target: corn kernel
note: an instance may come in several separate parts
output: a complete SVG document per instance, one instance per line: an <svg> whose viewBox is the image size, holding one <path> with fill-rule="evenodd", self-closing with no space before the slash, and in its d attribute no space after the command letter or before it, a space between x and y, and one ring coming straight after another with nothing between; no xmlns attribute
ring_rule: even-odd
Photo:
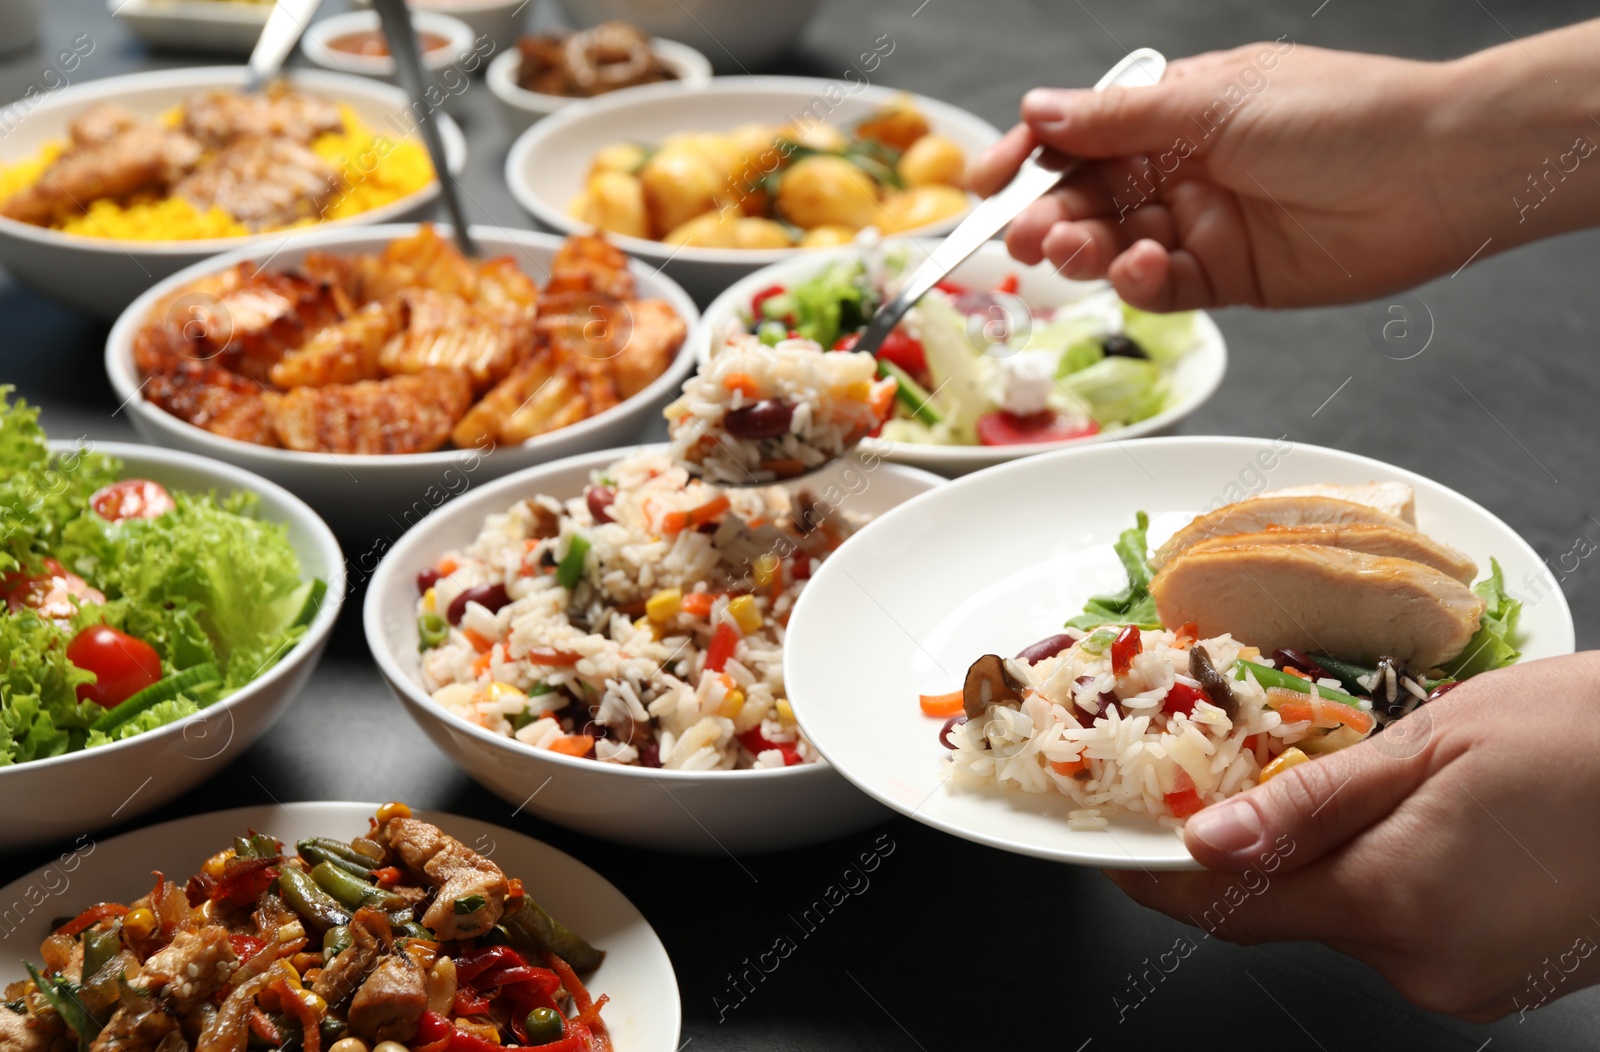
<svg viewBox="0 0 1600 1052"><path fill-rule="evenodd" d="M484 693L490 701L514 700L526 700L526 695L519 689L507 683L499 681L492 681L485 689Z"/></svg>
<svg viewBox="0 0 1600 1052"><path fill-rule="evenodd" d="M650 621L659 623L664 622L679 612L682 606L682 594L679 588L670 588L657 592L646 601L646 615Z"/></svg>
<svg viewBox="0 0 1600 1052"><path fill-rule="evenodd" d="M753 570L753 580L758 587L765 588L771 585L780 567L780 563L777 557L770 552L761 556L756 560Z"/></svg>
<svg viewBox="0 0 1600 1052"><path fill-rule="evenodd" d="M1299 748L1291 746L1264 767L1260 777L1260 782L1264 783L1271 778L1293 766L1307 761L1310 757Z"/></svg>
<svg viewBox="0 0 1600 1052"><path fill-rule="evenodd" d="M634 621L633 625L636 630L649 630L658 641L661 637L660 628L646 616L642 616Z"/></svg>
<svg viewBox="0 0 1600 1052"><path fill-rule="evenodd" d="M149 937L155 930L158 923L153 911L145 907L140 907L130 911L123 919L122 926L123 932L136 941L141 941Z"/></svg>
<svg viewBox="0 0 1600 1052"><path fill-rule="evenodd" d="M436 608L436 589L430 586L424 593L422 600L423 608L426 612L434 612Z"/></svg>
<svg viewBox="0 0 1600 1052"><path fill-rule="evenodd" d="M328 1006L325 999L311 990L301 989L295 992L296 997L320 1019L326 1015Z"/></svg>
<svg viewBox="0 0 1600 1052"><path fill-rule="evenodd" d="M728 613L743 633L748 634L758 630L762 624L762 618L756 607L754 598L748 595L741 595L730 600L727 609Z"/></svg>
<svg viewBox="0 0 1600 1052"><path fill-rule="evenodd" d="M213 878L219 878L223 876L227 862L236 856L235 849L230 848L219 852L207 859L202 868L204 873Z"/></svg>
<svg viewBox="0 0 1600 1052"><path fill-rule="evenodd" d="M387 823L391 818L408 818L412 817L411 809L402 802L390 802L381 806L376 813L376 818L380 825Z"/></svg>
<svg viewBox="0 0 1600 1052"><path fill-rule="evenodd" d="M742 690L735 688L726 693L718 714L730 719L737 719L745 704L746 697Z"/></svg>
<svg viewBox="0 0 1600 1052"><path fill-rule="evenodd" d="M871 393L871 382L862 380L850 384L846 389L846 395L850 400L859 401L867 401Z"/></svg>
<svg viewBox="0 0 1600 1052"><path fill-rule="evenodd" d="M793 724L796 720L789 700L785 697L779 697L775 704L780 721L787 724Z"/></svg>
<svg viewBox="0 0 1600 1052"><path fill-rule="evenodd" d="M286 981L292 991L298 991L302 989L300 973L286 960L280 958L271 965L271 971Z"/></svg>

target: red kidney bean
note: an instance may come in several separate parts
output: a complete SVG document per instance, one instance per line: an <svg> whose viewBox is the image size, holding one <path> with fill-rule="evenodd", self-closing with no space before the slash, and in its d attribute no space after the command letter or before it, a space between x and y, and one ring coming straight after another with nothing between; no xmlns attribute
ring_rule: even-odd
<svg viewBox="0 0 1600 1052"><path fill-rule="evenodd" d="M1032 665L1052 657L1071 646L1076 639L1070 634L1063 633L1047 637L1025 648L1016 655L1016 659Z"/></svg>
<svg viewBox="0 0 1600 1052"><path fill-rule="evenodd" d="M793 417L794 407L780 399L764 399L738 409L727 412L724 418L724 428L731 436L747 439L761 439L781 436L788 431Z"/></svg>
<svg viewBox="0 0 1600 1052"><path fill-rule="evenodd" d="M452 601L447 610L447 619L451 625L458 625L463 617L468 603L475 602L484 607L492 613L511 603L504 584L496 582L476 585L465 590Z"/></svg>
<svg viewBox="0 0 1600 1052"><path fill-rule="evenodd" d="M1091 715L1098 716L1106 715L1110 708L1115 708L1121 713L1118 696L1112 691L1100 691L1097 697L1098 709ZM1093 682L1095 677L1087 676L1080 676L1075 680L1075 684L1080 687ZM1075 712L1083 712L1081 706L1075 706Z"/></svg>
<svg viewBox="0 0 1600 1052"><path fill-rule="evenodd" d="M1460 685L1460 680L1452 680L1437 685L1427 696L1426 701L1430 703L1435 701L1451 690Z"/></svg>
<svg viewBox="0 0 1600 1052"><path fill-rule="evenodd" d="M416 583L419 595L426 593L428 589L434 587L441 577L440 572L434 568L429 568L417 573Z"/></svg>
<svg viewBox="0 0 1600 1052"><path fill-rule="evenodd" d="M963 725L969 720L965 713L952 717L945 722L939 733L939 743L947 749L952 749L956 747L951 741L949 735L956 728Z"/></svg>
<svg viewBox="0 0 1600 1052"><path fill-rule="evenodd" d="M640 766L651 768L658 768L662 767L658 743L652 742L646 742L637 746L638 756L638 762Z"/></svg>
<svg viewBox="0 0 1600 1052"><path fill-rule="evenodd" d="M616 494L613 489L601 486L589 486L586 495L586 504L596 524L615 522L608 510L614 502Z"/></svg>
<svg viewBox="0 0 1600 1052"><path fill-rule="evenodd" d="M1313 679L1336 678L1308 656L1301 651L1285 648L1281 648L1273 652L1272 657L1278 668L1292 667L1310 675Z"/></svg>

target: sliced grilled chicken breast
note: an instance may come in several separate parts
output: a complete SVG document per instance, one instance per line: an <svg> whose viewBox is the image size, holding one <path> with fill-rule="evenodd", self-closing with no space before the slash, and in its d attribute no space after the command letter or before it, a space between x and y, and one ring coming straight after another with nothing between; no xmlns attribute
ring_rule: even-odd
<svg viewBox="0 0 1600 1052"><path fill-rule="evenodd" d="M1382 655L1395 656L1419 668L1434 668L1460 654L1478 627L1485 603L1460 582L1436 569L1414 561L1312 544L1256 544L1192 549L1167 565L1152 580L1150 589L1163 625L1197 624L1201 639L1226 632L1267 652L1290 647L1372 665Z"/></svg>
<svg viewBox="0 0 1600 1052"><path fill-rule="evenodd" d="M1400 531L1415 529L1409 523L1386 512L1364 504L1317 495L1262 495L1222 507L1215 511L1198 516L1175 534L1155 552L1150 561L1153 567L1159 568L1198 542L1236 534L1258 532L1270 526L1296 526L1308 524L1340 525L1359 524L1385 525Z"/></svg>
<svg viewBox="0 0 1600 1052"><path fill-rule="evenodd" d="M1415 509L1414 492L1408 484L1392 481L1375 481L1363 484L1341 484L1321 483L1277 489L1265 492L1261 496L1324 496L1370 506L1386 512L1415 526Z"/></svg>
<svg viewBox="0 0 1600 1052"><path fill-rule="evenodd" d="M1475 580L1478 568L1474 561L1462 553L1415 530L1400 530L1387 525L1369 524L1332 525L1308 524L1297 526L1273 526L1258 532L1231 535L1201 541L1189 547L1188 552L1220 547L1237 547L1260 544L1273 545L1304 544L1322 545L1375 555L1406 559L1434 568L1467 585Z"/></svg>

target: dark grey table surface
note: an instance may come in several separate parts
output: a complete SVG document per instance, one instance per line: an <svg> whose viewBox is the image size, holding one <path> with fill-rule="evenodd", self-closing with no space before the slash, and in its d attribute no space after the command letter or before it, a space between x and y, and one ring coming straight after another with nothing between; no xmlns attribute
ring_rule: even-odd
<svg viewBox="0 0 1600 1052"><path fill-rule="evenodd" d="M732 860L657 855L619 847L528 818L478 787L431 746L388 693L366 652L354 594L309 688L280 723L227 772L135 825L225 807L276 801L394 799L496 821L552 843L597 868L632 898L659 932L676 965L684 1009L683 1044L709 1049L1138 1048L1226 1037L1235 1047L1283 1049L1574 1049L1600 1043L1600 992L1591 990L1486 1028L1415 1010L1367 968L1315 944L1234 948L1133 905L1097 873L1006 854L946 836L907 820L802 851ZM1600 233L1591 231L1486 259L1416 290L1434 321L1426 353L1400 362L1367 336L1369 313L1388 303L1286 313L1227 310L1217 316L1233 354L1219 393L1179 428L1182 434L1280 435L1385 459L1459 489L1517 528L1553 566L1583 538L1600 543L1595 400L1600 396ZM1037 84L1087 85L1131 46L1151 45L1174 57L1285 34L1303 44L1446 59L1593 15L1592 4L1500 0L1136 2L829 0L775 71L839 78L863 44L887 33L898 46L878 72L883 82L938 97L1008 126L1022 91ZM0 279L0 378L40 405L52 435L132 439L100 366L106 328ZM214 60L148 52L95 0L50 0L40 46L0 58L0 100L20 97L64 43L85 32L97 43L78 79ZM883 833L896 845L861 895L850 899L741 1003L725 1012L729 981ZM481 80L465 96L471 220L529 227L501 182L508 138ZM1600 643L1600 591L1586 562L1563 580L1583 648ZM1199 947L1142 999L1129 979L1185 937ZM0 884L49 858L43 850L0 858ZM997 888L978 911L962 889ZM0 807L49 806L47 801L0 800ZM557 17L535 5L532 25Z"/></svg>

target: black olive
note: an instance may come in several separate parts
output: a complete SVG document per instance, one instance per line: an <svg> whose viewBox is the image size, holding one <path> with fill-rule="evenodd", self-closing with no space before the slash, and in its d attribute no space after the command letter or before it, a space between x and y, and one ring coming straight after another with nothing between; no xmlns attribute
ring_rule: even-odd
<svg viewBox="0 0 1600 1052"><path fill-rule="evenodd" d="M1237 702L1227 681L1216 669L1204 647L1197 643L1190 649L1189 664L1190 675L1200 683L1202 689L1213 704L1224 711L1230 720L1236 718L1238 710Z"/></svg>
<svg viewBox="0 0 1600 1052"><path fill-rule="evenodd" d="M1127 336L1118 334L1104 337L1102 341L1102 349L1107 357L1125 357L1137 359L1148 360L1150 355L1136 342Z"/></svg>
<svg viewBox="0 0 1600 1052"><path fill-rule="evenodd" d="M1014 677L1001 658L989 653L980 657L969 668L964 684L964 712L970 718L982 718L989 706L995 704L1016 706L1020 704L1025 686Z"/></svg>

